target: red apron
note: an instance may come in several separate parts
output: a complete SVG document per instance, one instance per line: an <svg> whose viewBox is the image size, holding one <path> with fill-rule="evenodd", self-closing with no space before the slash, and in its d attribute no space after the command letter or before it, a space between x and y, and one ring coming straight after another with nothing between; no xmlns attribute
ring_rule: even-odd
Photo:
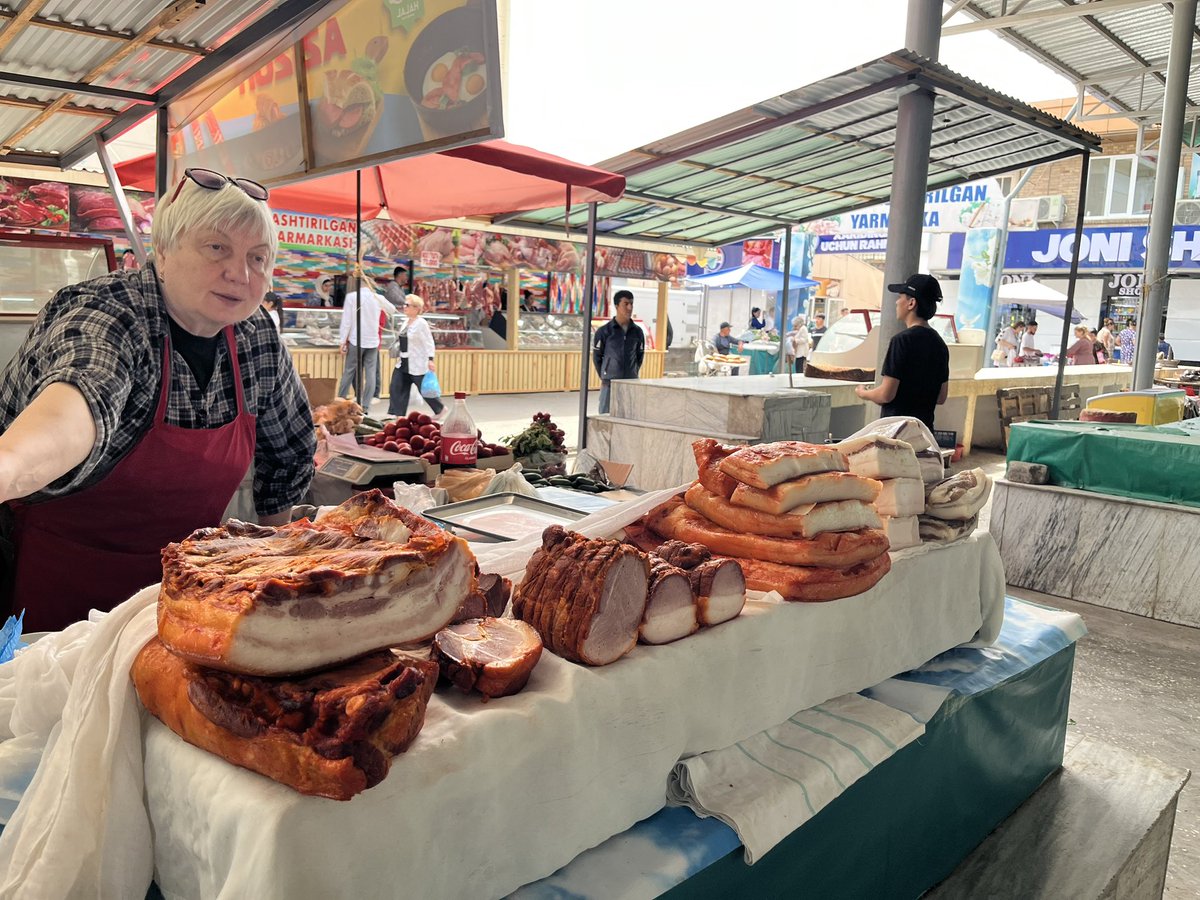
<svg viewBox="0 0 1200 900"><path fill-rule="evenodd" d="M33 504L14 503L16 559L13 587L13 612L25 608L24 628L27 632L58 630L85 617L91 608L108 611L144 587L161 580L161 551L168 543L181 540L199 527L216 526L253 460L257 418L246 411L242 380L233 327L224 329L236 389L237 415L230 423L213 429L190 429L165 422L170 390L172 352L168 334L164 348L162 386L152 425L131 451L99 482L73 494Z"/></svg>

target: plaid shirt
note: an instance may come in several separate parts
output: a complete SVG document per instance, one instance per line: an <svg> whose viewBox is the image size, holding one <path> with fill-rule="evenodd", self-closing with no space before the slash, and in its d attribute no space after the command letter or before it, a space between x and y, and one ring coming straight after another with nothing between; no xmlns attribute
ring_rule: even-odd
<svg viewBox="0 0 1200 900"><path fill-rule="evenodd" d="M120 271L60 290L44 308L0 380L0 432L6 429L48 383L65 382L81 390L89 406L97 428L96 442L86 461L32 496L41 499L71 494L102 480L151 427L161 387L163 346L169 334L169 322L153 263L138 270ZM247 411L257 416L254 485L255 505L259 515L273 515L302 500L314 472L315 438L306 395L279 334L262 308L234 327ZM166 422L186 428L215 428L231 422L237 415L237 399L227 344L219 341L213 376L203 392L180 353L172 351L172 372Z"/></svg>

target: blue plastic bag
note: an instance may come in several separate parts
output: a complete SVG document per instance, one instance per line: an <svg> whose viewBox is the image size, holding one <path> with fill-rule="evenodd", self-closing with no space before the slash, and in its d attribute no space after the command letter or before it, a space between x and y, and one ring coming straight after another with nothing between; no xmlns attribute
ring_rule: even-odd
<svg viewBox="0 0 1200 900"><path fill-rule="evenodd" d="M421 383L420 392L421 396L427 398L439 398L441 393L439 381L435 372L430 371L425 374Z"/></svg>

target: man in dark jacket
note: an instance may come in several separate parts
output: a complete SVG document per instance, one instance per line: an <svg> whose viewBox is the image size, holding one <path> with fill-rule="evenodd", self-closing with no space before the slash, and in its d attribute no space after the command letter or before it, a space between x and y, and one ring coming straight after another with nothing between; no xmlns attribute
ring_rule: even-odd
<svg viewBox="0 0 1200 900"><path fill-rule="evenodd" d="M593 360L601 381L599 408L600 414L609 414L611 380L637 378L643 361L644 353L644 335L640 327L632 322L633 294L627 290L620 290L614 295L615 317L596 331L593 343Z"/></svg>

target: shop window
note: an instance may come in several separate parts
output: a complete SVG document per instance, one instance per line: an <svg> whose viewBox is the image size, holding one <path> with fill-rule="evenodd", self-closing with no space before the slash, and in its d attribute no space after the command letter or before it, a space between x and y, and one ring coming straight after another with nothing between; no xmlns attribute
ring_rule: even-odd
<svg viewBox="0 0 1200 900"><path fill-rule="evenodd" d="M1153 197L1155 165L1130 155L1092 159L1089 169L1085 215L1090 218L1143 216L1149 214ZM1176 198L1180 195L1183 173L1180 167L1176 188Z"/></svg>

